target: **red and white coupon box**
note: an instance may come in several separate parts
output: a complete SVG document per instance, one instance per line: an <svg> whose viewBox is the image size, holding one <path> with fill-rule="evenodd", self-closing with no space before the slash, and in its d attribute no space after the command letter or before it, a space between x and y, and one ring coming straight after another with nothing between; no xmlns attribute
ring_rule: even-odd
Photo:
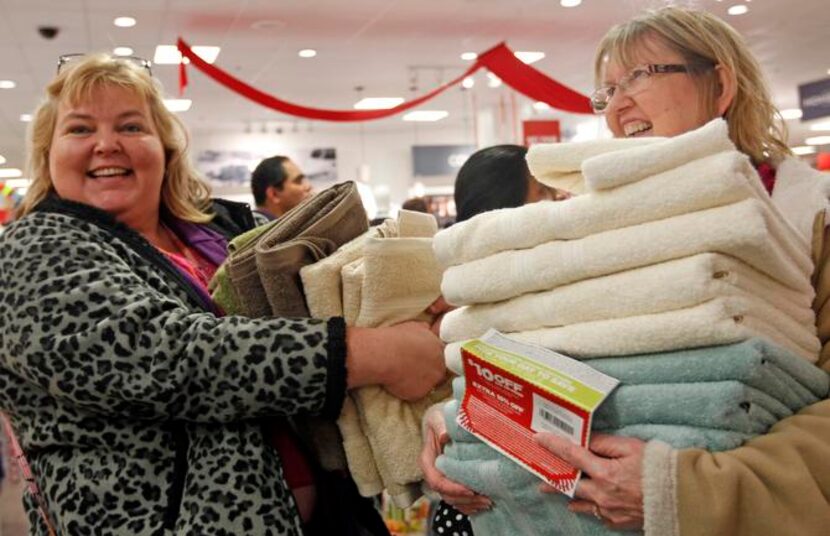
<svg viewBox="0 0 830 536"><path fill-rule="evenodd" d="M582 446L589 444L592 414L619 382L581 362L547 349L510 340L493 329L482 337L465 342L461 347L466 389L458 414L459 425L560 491L572 498L581 472L531 440L536 432L551 432Z"/></svg>

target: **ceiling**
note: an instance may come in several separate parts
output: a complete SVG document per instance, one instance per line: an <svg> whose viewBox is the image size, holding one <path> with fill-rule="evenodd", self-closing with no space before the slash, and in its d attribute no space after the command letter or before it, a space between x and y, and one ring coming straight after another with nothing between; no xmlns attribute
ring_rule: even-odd
<svg viewBox="0 0 830 536"><path fill-rule="evenodd" d="M18 116L32 111L55 70L56 58L63 53L110 50L115 46L132 46L136 55L152 58L156 44L173 44L179 35L193 45L217 45L223 48L215 64L265 92L305 106L346 109L359 99L355 86L363 86L362 95L414 97L461 73L468 64L458 56L465 51L481 52L504 39L514 50L539 50L547 55L533 66L584 94L592 89L591 66L594 46L610 26L645 8L664 4L653 0L586 0L577 8L565 8L556 0L43 0L0 0L0 79L15 80L17 87L0 91L0 154L8 159L6 166L22 168L26 124ZM727 7L746 0L700 0L692 3L722 16L744 35L767 72L776 102L782 108L798 107L797 84L827 77L830 66L830 11L825 0L751 0L747 15L727 16ZM190 68L186 95L194 103L182 117L194 132L240 131L263 122L292 124L293 119L253 104ZM468 95L454 88L421 108L450 110L446 123L461 120ZM479 106L486 106L510 90L489 88L480 74L474 91ZM177 87L177 66L157 65L153 71L173 97ZM367 134L404 125L398 117L366 124ZM792 146L812 134L798 121L790 121ZM137 26L122 29L113 25L113 18L126 15L137 18ZM36 28L46 25L61 29L53 40L41 38ZM584 120L584 116L546 112L567 122ZM297 52L306 47L319 51L314 59L299 58ZM532 113L529 101L522 97L522 107ZM317 123L317 128L337 128Z"/></svg>

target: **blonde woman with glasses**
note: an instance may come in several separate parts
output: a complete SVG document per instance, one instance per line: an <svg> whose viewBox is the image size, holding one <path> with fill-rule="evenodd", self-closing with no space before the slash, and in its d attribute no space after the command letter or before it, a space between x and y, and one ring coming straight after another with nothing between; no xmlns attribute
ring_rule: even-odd
<svg viewBox="0 0 830 536"><path fill-rule="evenodd" d="M811 236L819 337L824 345L818 364L830 371L830 326L821 321L830 314L830 269L828 265L830 234L825 222L830 179L794 158L788 148L780 115L772 103L759 66L738 33L714 15L692 9L669 7L647 12L612 29L599 45L594 66L598 89L591 95L594 110L603 114L614 137L675 136L697 128L720 116L728 122L730 138L737 148L750 157L769 195L784 189L793 196L790 205L800 207L791 223ZM739 449L714 454L700 449L674 450L662 443L596 434L589 451L547 433L538 434L539 443L584 471L590 478L581 480L569 509L579 514L597 517L609 527L620 530L643 530L653 536L824 535L830 524L830 401L825 399L780 422L765 435L752 439ZM445 434L441 419L431 419L422 461L431 486L443 494L444 499L466 513L474 514L492 506L489 501L438 473L433 464Z"/></svg>
<svg viewBox="0 0 830 536"><path fill-rule="evenodd" d="M359 497L348 479L325 480L285 427L284 439L275 449L265 442L260 419L277 417L338 416L346 389L376 383L403 399L419 399L444 378L442 345L426 324L412 322L379 329L346 328L342 317L325 320L225 316L209 297L206 284L226 256L228 239L255 226L248 205L213 202L188 160L185 128L163 105L162 94L145 63L94 54L63 62L32 122L28 169L33 180L15 221L0 238L0 275L0 407L9 417L30 466L36 488L25 498L34 534L343 534L388 534L371 502ZM390 352L398 358L394 363L384 359Z"/></svg>

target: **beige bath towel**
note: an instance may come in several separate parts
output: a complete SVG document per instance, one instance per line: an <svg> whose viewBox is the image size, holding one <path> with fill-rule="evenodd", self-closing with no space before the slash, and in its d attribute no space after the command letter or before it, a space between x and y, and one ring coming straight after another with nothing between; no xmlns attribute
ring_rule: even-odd
<svg viewBox="0 0 830 536"><path fill-rule="evenodd" d="M808 255L798 256L788 255L780 237L774 234L775 227L769 222L773 217L765 204L755 199L748 199L738 203L601 233L577 240L551 242L526 250L504 252L445 270L441 289L448 302L457 305L494 302L537 291L546 290L577 281L705 252L720 252L735 257L797 292L809 293L812 262Z"/></svg>
<svg viewBox="0 0 830 536"><path fill-rule="evenodd" d="M735 150L735 145L729 140L727 123L722 119L718 118L699 128L671 138L663 138L651 144L609 152L586 159L582 164L582 171L588 189L592 191L610 189L648 177L719 152Z"/></svg>
<svg viewBox="0 0 830 536"><path fill-rule="evenodd" d="M441 231L435 236L434 247L437 258L444 267L465 263L503 251L530 248L553 240L576 239L609 230L629 226L732 203L751 197L759 180L747 157L736 151L729 151L707 157L641 180L610 190L592 192L560 202L545 202L529 204L522 207L487 212Z"/></svg>
<svg viewBox="0 0 830 536"><path fill-rule="evenodd" d="M363 289L364 271L363 258L361 257L343 266L341 270L341 275L343 294L342 298L343 308L343 315L347 325L356 325L362 304L361 297Z"/></svg>
<svg viewBox="0 0 830 536"><path fill-rule="evenodd" d="M585 280L546 291L520 296L507 301L462 307L448 313L441 323L441 338L448 343L481 336L490 328L505 332L527 331L539 328L564 326L585 322L651 314L692 307L718 297L735 296L754 296L765 302L815 335L815 317L812 307L813 293L799 293L789 289L740 261L720 254L705 253Z"/></svg>

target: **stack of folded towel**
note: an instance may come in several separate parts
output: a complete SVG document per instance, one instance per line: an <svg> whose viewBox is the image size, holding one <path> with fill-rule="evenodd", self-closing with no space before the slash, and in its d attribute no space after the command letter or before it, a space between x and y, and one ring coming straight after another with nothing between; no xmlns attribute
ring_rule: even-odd
<svg viewBox="0 0 830 536"><path fill-rule="evenodd" d="M697 130L672 139L653 139L619 149L602 141L595 150L580 146L581 174L587 193L563 202L537 204L483 214L435 235L436 256L446 269L441 289L448 302L462 306L444 317L441 330L448 368L462 374L460 343L495 328L520 341L537 344L582 360L622 382L594 415L593 430L667 442L676 447L733 448L828 393L828 376L813 365L820 350L812 304L810 243L763 189L753 166L729 141L726 123L718 119ZM533 476L468 435L460 434L437 464L448 476L494 498L495 509L472 518L474 528L484 534L607 534L600 522L566 512L566 497L540 495ZM568 144L531 148L527 158L534 176L554 177L574 167ZM445 409L452 428L457 405L451 403Z"/></svg>
<svg viewBox="0 0 830 536"><path fill-rule="evenodd" d="M300 272L311 316L322 318L343 314L348 325L363 327L380 327L414 319L424 319L424 312L440 293L441 271L432 251L432 238L437 230L435 218L430 215L402 210L397 221L389 220L342 247L330 257L305 267ZM420 482L423 476L417 461L422 444L420 422L427 407L450 396L450 386L448 381L420 400L412 402L400 401L376 385L349 392L338 422L349 469L361 495L374 496L385 488L398 506L407 507L421 495Z"/></svg>

